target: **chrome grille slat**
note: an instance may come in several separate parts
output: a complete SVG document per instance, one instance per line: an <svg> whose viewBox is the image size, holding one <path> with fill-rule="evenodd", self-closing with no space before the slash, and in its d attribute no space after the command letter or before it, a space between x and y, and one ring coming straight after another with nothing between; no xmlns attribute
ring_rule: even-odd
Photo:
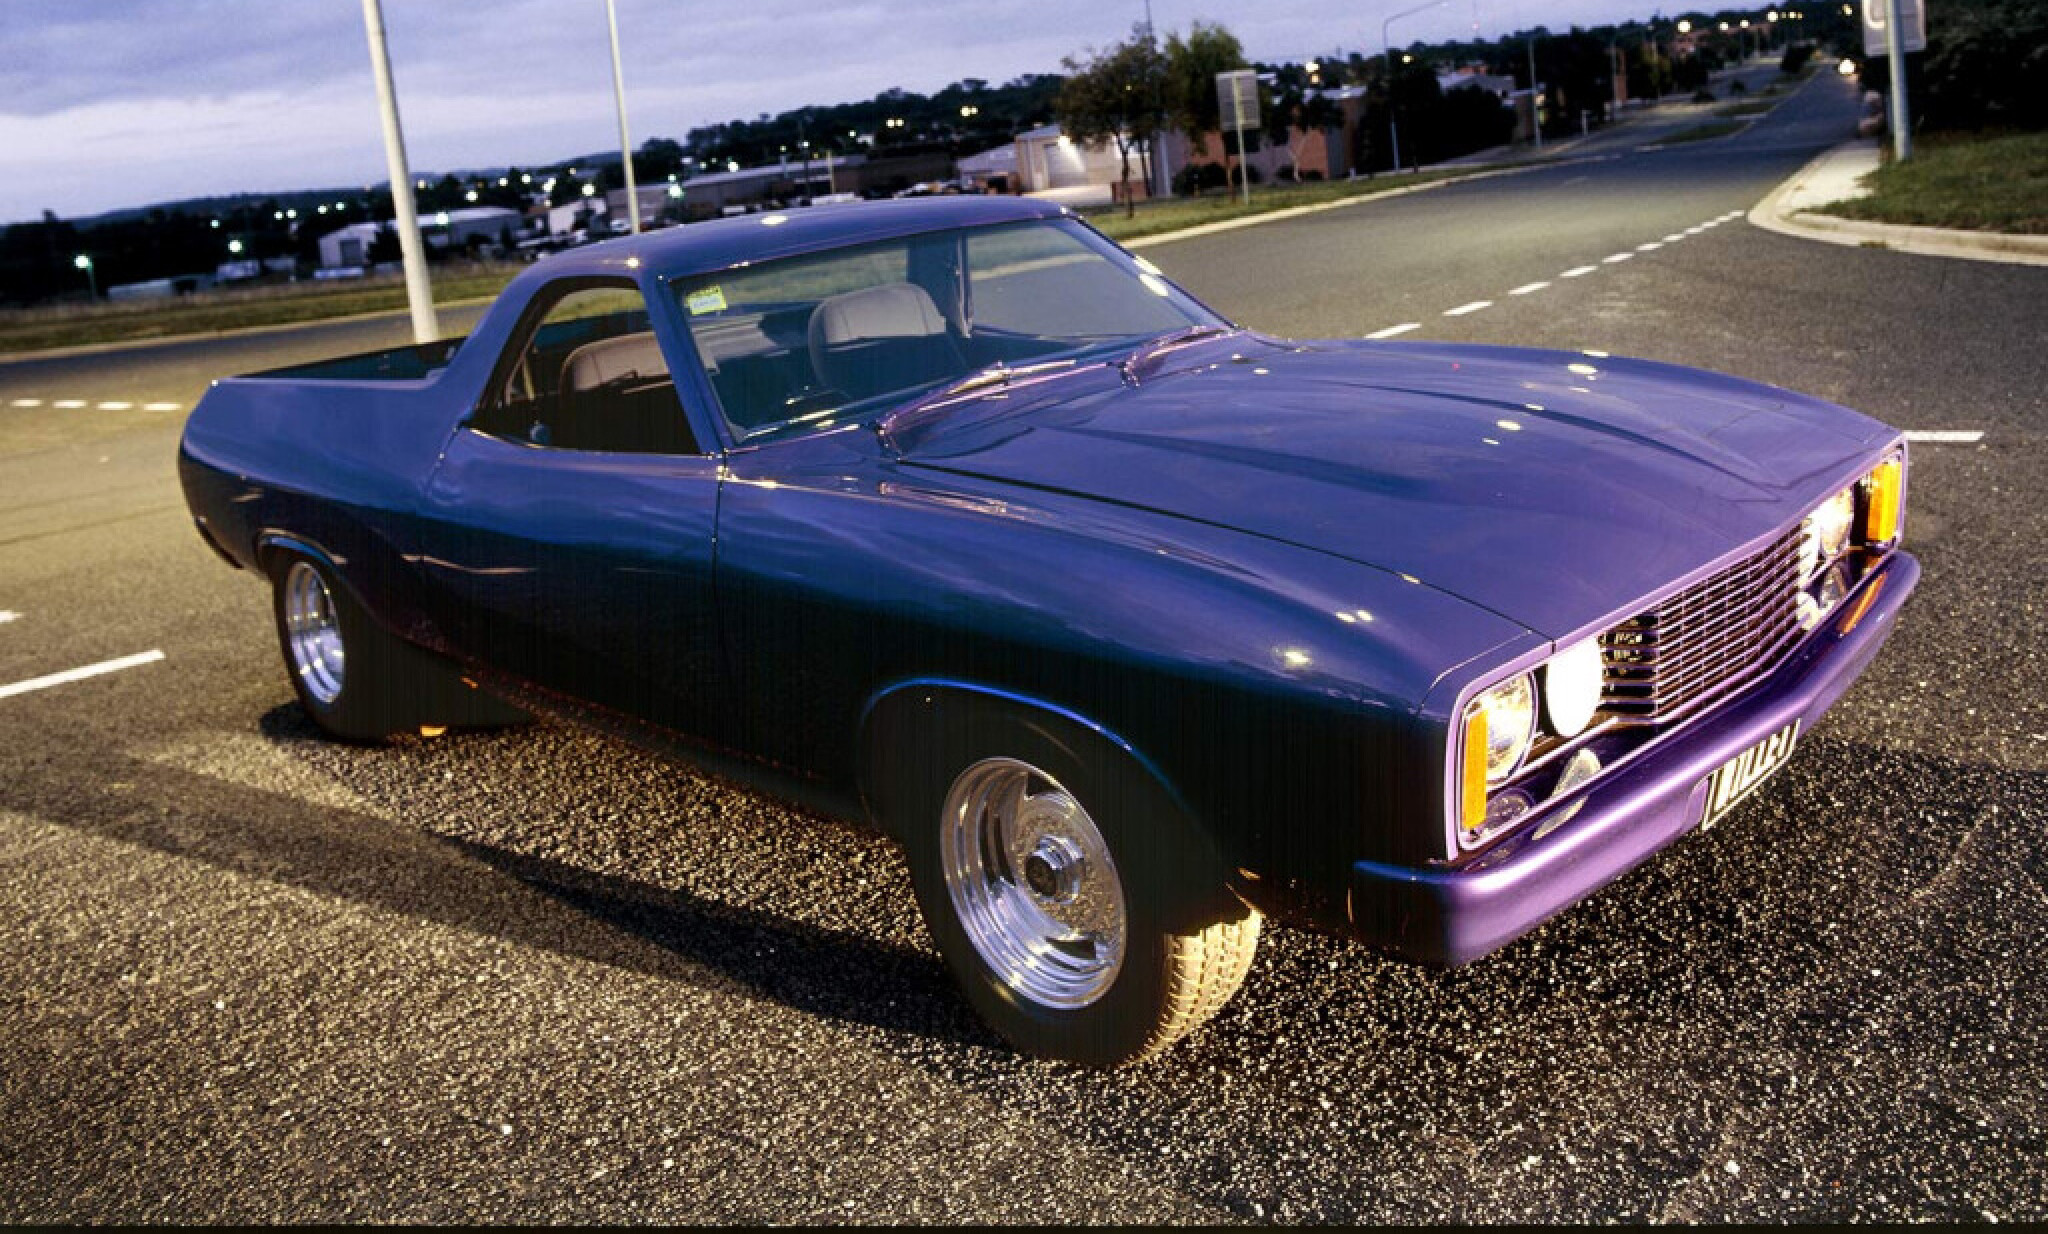
<svg viewBox="0 0 2048 1234"><path fill-rule="evenodd" d="M1627 619L1601 637L1605 660L1603 707L1621 723L1664 724L1726 695L1776 665L1796 641L1799 533L1795 528L1755 554Z"/></svg>

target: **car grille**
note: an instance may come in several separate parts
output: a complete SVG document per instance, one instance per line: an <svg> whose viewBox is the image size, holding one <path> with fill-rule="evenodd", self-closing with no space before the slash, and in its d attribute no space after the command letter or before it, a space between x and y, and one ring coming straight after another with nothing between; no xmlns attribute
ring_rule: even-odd
<svg viewBox="0 0 2048 1234"><path fill-rule="evenodd" d="M1797 527L1761 551L1639 613L1601 636L1604 655L1603 710L1619 724L1660 724L1671 722L1732 692L1776 666L1791 649L1799 632L1797 605L1800 533Z"/></svg>

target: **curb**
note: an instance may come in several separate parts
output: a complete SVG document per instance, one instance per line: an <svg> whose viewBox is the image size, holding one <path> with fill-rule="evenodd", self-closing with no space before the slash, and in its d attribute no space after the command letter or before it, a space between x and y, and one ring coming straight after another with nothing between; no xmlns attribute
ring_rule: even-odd
<svg viewBox="0 0 2048 1234"><path fill-rule="evenodd" d="M1277 222L1342 208L1354 207L1462 183L1590 162L1606 161L1621 156L1614 154L1601 154L1576 158L1542 159L1489 168L1438 180L1302 206L1279 209L1115 242L1125 249L1137 249L1231 231L1272 222Z"/></svg>
<svg viewBox="0 0 2048 1234"><path fill-rule="evenodd" d="M1747 221L1762 229L1789 236L1836 245L1868 249L1879 248L1925 256L2039 266L2048 266L2048 236L2017 235L1856 220L1806 211L1786 211L1783 204L1800 181L1817 166L1851 142L1822 152L1777 186L1747 214Z"/></svg>

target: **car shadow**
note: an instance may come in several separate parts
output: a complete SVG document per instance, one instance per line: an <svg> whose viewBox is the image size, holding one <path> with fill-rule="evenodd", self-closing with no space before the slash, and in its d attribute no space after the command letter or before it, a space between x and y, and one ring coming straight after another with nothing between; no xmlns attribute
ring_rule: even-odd
<svg viewBox="0 0 2048 1234"><path fill-rule="evenodd" d="M971 1047L997 1044L959 998L937 956L895 943L501 846L436 833L429 822L413 826L401 801L371 801L371 811L332 803L346 796L286 792L112 751L80 754L91 766L31 770L10 794L39 818L219 868L687 985L738 987L810 1014ZM265 743L307 768L293 748L307 742L331 748L293 702L264 714L258 727ZM361 795L361 779L336 788Z"/></svg>

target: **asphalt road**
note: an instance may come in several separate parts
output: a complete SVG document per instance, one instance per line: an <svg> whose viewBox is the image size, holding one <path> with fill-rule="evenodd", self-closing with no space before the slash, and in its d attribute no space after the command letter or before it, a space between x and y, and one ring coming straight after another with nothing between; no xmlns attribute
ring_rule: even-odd
<svg viewBox="0 0 2048 1234"><path fill-rule="evenodd" d="M1982 430L1981 443L1916 446L1908 537L1927 575L1886 652L1779 776L1735 813L1499 955L1453 973L1409 967L1331 940L1274 929L1241 995L1206 1030L1151 1066L1106 1075L1018 1060L976 1026L923 938L900 859L886 844L553 724L360 749L320 741L290 700L262 587L219 566L190 532L170 468L180 416L213 376L402 340L403 318L0 366L0 685L156 649L163 661L0 700L0 1220L185 1220L1194 1221L2024 1219L2048 1216L2048 651L2048 562L2048 271L1814 245L1751 228L1736 216L1853 122L1847 85L1820 79L1742 137L1583 160L1147 250L1172 275L1249 326L1306 336L1377 333L1603 350L1718 368L1835 398L1912 429Z"/></svg>

